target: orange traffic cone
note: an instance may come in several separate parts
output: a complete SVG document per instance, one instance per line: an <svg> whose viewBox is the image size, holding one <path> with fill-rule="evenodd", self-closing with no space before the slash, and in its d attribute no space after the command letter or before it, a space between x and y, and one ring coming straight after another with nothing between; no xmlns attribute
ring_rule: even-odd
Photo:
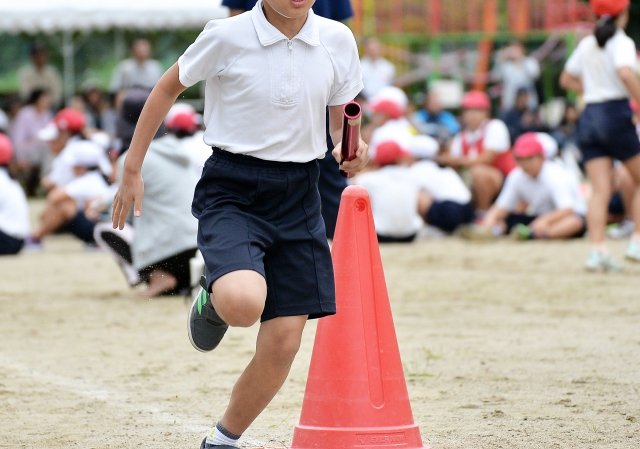
<svg viewBox="0 0 640 449"><path fill-rule="evenodd" d="M321 319L318 325L300 420L294 431L291 449L351 449L384 448L405 449L424 448L419 430L413 419L394 328L368 193L362 186L349 186L342 195L332 252L336 284L337 315Z"/></svg>

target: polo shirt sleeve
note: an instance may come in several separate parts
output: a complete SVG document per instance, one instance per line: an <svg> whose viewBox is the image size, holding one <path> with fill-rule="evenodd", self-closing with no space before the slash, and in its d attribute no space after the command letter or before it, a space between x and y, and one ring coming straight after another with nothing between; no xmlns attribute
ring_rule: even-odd
<svg viewBox="0 0 640 449"><path fill-rule="evenodd" d="M567 61L564 68L566 72L574 76L581 76L582 72L582 57L584 45L584 40L580 42Z"/></svg>
<svg viewBox="0 0 640 449"><path fill-rule="evenodd" d="M483 142L484 149L498 153L503 153L508 151L511 145L509 132L507 127L501 120L493 119L487 125Z"/></svg>
<svg viewBox="0 0 640 449"><path fill-rule="evenodd" d="M629 67L635 71L637 67L637 57L635 44L628 36L624 36L621 38L616 40L613 55L613 59L614 65L617 69L625 67Z"/></svg>
<svg viewBox="0 0 640 449"><path fill-rule="evenodd" d="M518 205L518 185L522 179L522 172L520 168L515 168L506 178L504 186L502 189L500 194L495 202L497 206L508 211L514 211Z"/></svg>
<svg viewBox="0 0 640 449"><path fill-rule="evenodd" d="M217 73L221 70L221 64L220 57L221 53L222 40L220 36L219 21L213 20L208 22L204 29L197 38L178 59L179 77L180 82L186 87L190 87L200 81L204 80Z"/></svg>
<svg viewBox="0 0 640 449"><path fill-rule="evenodd" d="M328 106L335 106L344 104L354 99L363 88L362 75L357 45L352 33L347 27L341 24L336 24L340 26L341 34L341 38L335 52L332 57L334 68L334 82L327 102Z"/></svg>

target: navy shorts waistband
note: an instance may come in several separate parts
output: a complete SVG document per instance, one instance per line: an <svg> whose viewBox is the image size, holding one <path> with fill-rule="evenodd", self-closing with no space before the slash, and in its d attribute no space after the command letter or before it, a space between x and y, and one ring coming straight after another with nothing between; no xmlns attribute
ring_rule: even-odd
<svg viewBox="0 0 640 449"><path fill-rule="evenodd" d="M216 158L229 161L258 167L273 168L304 168L315 165L318 160L312 160L308 162L273 161L257 158L256 157L244 154L231 153L218 147L212 147L212 151Z"/></svg>

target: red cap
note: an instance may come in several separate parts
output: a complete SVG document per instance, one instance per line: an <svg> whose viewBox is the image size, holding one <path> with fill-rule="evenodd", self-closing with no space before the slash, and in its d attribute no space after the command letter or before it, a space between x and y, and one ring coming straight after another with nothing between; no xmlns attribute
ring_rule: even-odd
<svg viewBox="0 0 640 449"><path fill-rule="evenodd" d="M397 119L403 116L405 112L404 108L398 103L388 99L381 99L383 100L375 101L371 102L370 106L371 110L375 113L379 113L384 114L388 116L393 119Z"/></svg>
<svg viewBox="0 0 640 449"><path fill-rule="evenodd" d="M468 92L464 95L460 106L464 109L490 110L491 104L489 97L485 92L476 90Z"/></svg>
<svg viewBox="0 0 640 449"><path fill-rule="evenodd" d="M191 133L196 131L198 126L196 114L188 112L180 112L167 118L166 123L167 128L174 130L189 132Z"/></svg>
<svg viewBox="0 0 640 449"><path fill-rule="evenodd" d="M85 117L83 113L75 109L70 108L66 108L59 111L54 117L51 123L41 130L38 134L38 136L41 140L48 141L54 140L58 136L60 131L64 131L72 133L77 133L83 130L86 124Z"/></svg>
<svg viewBox="0 0 640 449"><path fill-rule="evenodd" d="M4 165L8 165L12 158L13 152L13 148L12 143L8 136L4 134L0 133L0 166Z"/></svg>
<svg viewBox="0 0 640 449"><path fill-rule="evenodd" d="M75 133L82 131L86 125L86 121L83 113L75 109L70 108L66 108L59 111L55 116L53 120L59 130L64 131Z"/></svg>
<svg viewBox="0 0 640 449"><path fill-rule="evenodd" d="M387 140L378 144L375 150L375 156L374 158L377 164L381 166L394 164L403 159L410 158L411 154L408 150L402 147L398 142L391 140Z"/></svg>
<svg viewBox="0 0 640 449"><path fill-rule="evenodd" d="M630 100L630 106L631 110L635 113L639 113L640 111L640 106L634 99Z"/></svg>
<svg viewBox="0 0 640 449"><path fill-rule="evenodd" d="M606 15L613 16L617 16L629 7L630 0L590 0L590 4L593 11L597 16L602 16Z"/></svg>
<svg viewBox="0 0 640 449"><path fill-rule="evenodd" d="M520 136L516 141L513 149L513 153L516 158L527 158L535 156L544 156L544 147L536 133L532 132L528 132Z"/></svg>

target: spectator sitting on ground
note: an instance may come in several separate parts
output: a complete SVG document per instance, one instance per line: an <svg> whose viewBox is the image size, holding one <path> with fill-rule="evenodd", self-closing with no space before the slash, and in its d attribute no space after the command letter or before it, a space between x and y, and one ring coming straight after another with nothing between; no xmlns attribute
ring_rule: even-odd
<svg viewBox="0 0 640 449"><path fill-rule="evenodd" d="M133 88L139 88L152 89L163 74L163 70L159 62L151 58L151 43L146 39L140 38L133 41L131 48L131 57L120 62L113 73L109 91L114 94L126 89Z"/></svg>
<svg viewBox="0 0 640 449"><path fill-rule="evenodd" d="M416 135L419 133L406 117L408 109L408 98L402 89L392 86L384 88L365 105L365 111L369 116L369 123L362 130L363 141L364 140L375 146L376 140L382 138L386 140L389 135L394 135L398 138L403 138L412 135ZM377 131L381 128L385 128L384 132Z"/></svg>
<svg viewBox="0 0 640 449"><path fill-rule="evenodd" d="M48 53L45 46L39 42L35 42L30 49L31 64L23 67L18 71L18 79L20 95L23 100L28 99L32 92L36 90L45 90L51 95L53 106L60 106L62 99L62 81L59 72L52 66L48 64Z"/></svg>
<svg viewBox="0 0 640 449"><path fill-rule="evenodd" d="M530 107L529 92L526 88L520 88L517 92L515 103L513 108L503 111L500 117L509 130L510 138L513 143L521 135L527 132L545 131L546 129L537 110Z"/></svg>
<svg viewBox="0 0 640 449"><path fill-rule="evenodd" d="M17 181L12 179L9 170L9 164L13 155L13 149L12 144L7 135L0 133L0 255L11 255L19 253L23 247L25 238L28 236L30 227L28 205L24 191Z"/></svg>
<svg viewBox="0 0 640 449"><path fill-rule="evenodd" d="M564 239L582 237L586 231L586 204L580 193L578 183L562 166L555 162L546 160L543 145L536 133L525 133L516 142L513 150L519 167L510 173L498 198L486 215L480 226L482 231L475 234L498 235L510 233L518 240L541 239Z"/></svg>
<svg viewBox="0 0 640 449"><path fill-rule="evenodd" d="M73 152L75 147L86 147L98 148L100 154L99 167L105 176L110 176L112 171L111 164L104 149L92 140L87 138L86 123L84 115L79 111L69 108L65 108L58 112L50 123L38 133L38 138L47 143L50 151L54 156L49 173L42 180L42 185L48 192L56 187L64 187L75 178L73 167L68 155Z"/></svg>
<svg viewBox="0 0 640 449"><path fill-rule="evenodd" d="M439 94L434 90L429 90L424 97L424 102L423 107L415 112L412 117L412 122L422 134L428 135L438 140L441 144L445 144L460 131L461 127L458 121L452 113L443 109Z"/></svg>
<svg viewBox="0 0 640 449"><path fill-rule="evenodd" d="M578 123L580 115L575 104L572 102L565 102L563 114L559 124L550 133L557 142L561 152L570 147L577 147L578 139Z"/></svg>
<svg viewBox="0 0 640 449"><path fill-rule="evenodd" d="M26 104L19 109L11 128L10 134L15 150L15 161L13 168L17 178L24 185L27 196L35 196L38 190L42 172L46 172L51 162L51 156L47 150L47 146L38 138L38 134L51 120L53 116L50 92L43 89L35 89L30 95Z"/></svg>
<svg viewBox="0 0 640 449"><path fill-rule="evenodd" d="M39 224L31 236L30 245L38 245L45 236L57 231L69 232L87 244L95 244L93 233L95 222L87 217L85 212L93 201L102 201L109 193L108 184L104 175L99 166L103 157L103 152L101 148L95 145L74 145L65 151L65 158L73 172L73 178L66 184L52 188L48 194L44 210L40 218Z"/></svg>
<svg viewBox="0 0 640 449"><path fill-rule="evenodd" d="M117 116L103 90L94 82L90 80L83 84L82 89L82 98L84 105L84 109L87 120L87 127L93 129L100 130L106 133L112 140L115 135L115 124Z"/></svg>
<svg viewBox="0 0 640 449"><path fill-rule="evenodd" d="M380 242L408 242L413 240L426 223L444 233L451 233L460 225L471 222L475 216L471 200L471 194L456 172L450 168L441 167L433 161L438 151L438 142L428 136L405 136L401 139L390 135L369 147L374 156L371 160L370 168L354 178L353 183L365 186L371 197L375 224Z"/></svg>
<svg viewBox="0 0 640 449"><path fill-rule="evenodd" d="M122 231L113 229L111 222L100 223L96 228L95 234L97 243L111 252L124 272L131 286L141 281L147 284L147 289L139 295L145 298L171 294L184 294L190 291L190 272L189 261L197 252L197 221L190 212L194 189L201 175L193 169L194 161L192 152L183 144L197 129L197 118L195 114L184 111L169 115L165 123L168 132L165 136L162 127L149 147L142 169L142 176L145 182L144 214L133 218L133 229L128 226ZM138 118L149 92L141 89L133 89L125 93L120 114L119 138L126 142L130 142ZM118 180L122 179L126 152L118 158Z"/></svg>
<svg viewBox="0 0 640 449"><path fill-rule="evenodd" d="M490 118L491 103L486 92L472 91L464 95L461 105L463 111L462 115L463 129L452 141L448 151L438 157L438 163L458 170L470 186L473 196L474 207L481 213L488 210L501 189L504 179L516 165L510 150L510 141L508 129L501 120Z"/></svg>

